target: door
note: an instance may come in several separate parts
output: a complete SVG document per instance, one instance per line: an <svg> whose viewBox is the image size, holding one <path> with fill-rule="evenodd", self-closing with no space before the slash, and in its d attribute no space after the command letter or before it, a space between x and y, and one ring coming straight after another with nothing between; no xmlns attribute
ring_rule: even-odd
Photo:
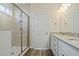
<svg viewBox="0 0 79 59"><path fill-rule="evenodd" d="M27 42L28 36L27 38L28 32L27 33L28 30L28 21L27 14L26 16L23 12L22 15L22 49L23 51L26 47L27 49Z"/></svg>
<svg viewBox="0 0 79 59"><path fill-rule="evenodd" d="M31 18L30 16L31 20L30 19L31 23L31 39L32 37L31 43L31 47L34 48L43 48L41 49L45 48L49 48L49 21L48 20L49 18L47 14L31 14Z"/></svg>

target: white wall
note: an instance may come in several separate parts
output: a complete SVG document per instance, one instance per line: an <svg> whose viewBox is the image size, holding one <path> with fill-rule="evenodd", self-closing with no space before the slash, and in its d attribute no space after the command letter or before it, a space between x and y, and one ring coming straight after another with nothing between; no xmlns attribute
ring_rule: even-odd
<svg viewBox="0 0 79 59"><path fill-rule="evenodd" d="M11 55L11 31L0 31L0 56L6 56Z"/></svg>

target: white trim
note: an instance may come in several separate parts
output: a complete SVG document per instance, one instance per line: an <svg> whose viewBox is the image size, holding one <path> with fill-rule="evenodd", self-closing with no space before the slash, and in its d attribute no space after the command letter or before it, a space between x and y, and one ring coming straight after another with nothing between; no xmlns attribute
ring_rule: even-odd
<svg viewBox="0 0 79 59"><path fill-rule="evenodd" d="M30 47L33 49L40 50L48 50L50 48L34 48Z"/></svg>
<svg viewBox="0 0 79 59"><path fill-rule="evenodd" d="M23 56L26 52L27 50L28 52L29 46L23 53L22 52L20 56Z"/></svg>

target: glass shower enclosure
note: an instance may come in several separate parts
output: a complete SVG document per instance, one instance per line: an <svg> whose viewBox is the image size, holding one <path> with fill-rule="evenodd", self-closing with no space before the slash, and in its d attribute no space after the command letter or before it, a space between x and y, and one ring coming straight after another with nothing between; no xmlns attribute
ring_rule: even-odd
<svg viewBox="0 0 79 59"><path fill-rule="evenodd" d="M27 47L28 49L28 39L29 41L28 37L28 32L29 34L28 30L29 31L28 27L29 29L29 25L28 21L29 23L29 18L27 17L30 17L17 6L18 5L5 3L4 4L0 4L0 57L2 55L3 56L7 56L5 55L10 56L8 55L13 56L15 56L20 55Z"/></svg>

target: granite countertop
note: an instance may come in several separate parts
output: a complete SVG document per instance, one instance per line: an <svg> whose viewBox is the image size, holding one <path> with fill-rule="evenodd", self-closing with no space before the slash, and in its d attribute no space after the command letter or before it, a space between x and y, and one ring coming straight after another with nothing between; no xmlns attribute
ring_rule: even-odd
<svg viewBox="0 0 79 59"><path fill-rule="evenodd" d="M52 36L54 36L59 39L65 42L78 49L79 49L79 37L77 37L69 35L65 35L57 33L51 33Z"/></svg>

